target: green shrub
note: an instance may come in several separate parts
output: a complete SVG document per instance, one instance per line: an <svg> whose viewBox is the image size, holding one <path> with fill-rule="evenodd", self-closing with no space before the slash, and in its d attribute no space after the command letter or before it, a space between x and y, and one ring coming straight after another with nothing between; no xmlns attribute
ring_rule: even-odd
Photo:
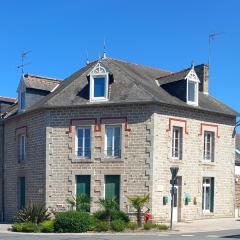
<svg viewBox="0 0 240 240"><path fill-rule="evenodd" d="M169 228L170 227L165 224L160 224L156 226L159 228L157 229L162 230L168 230Z"/></svg>
<svg viewBox="0 0 240 240"><path fill-rule="evenodd" d="M23 223L17 223L12 225L12 231L17 232L39 232L40 230L39 226L34 224L30 222L27 222Z"/></svg>
<svg viewBox="0 0 240 240"><path fill-rule="evenodd" d="M122 232L126 227L126 223L124 221L120 220L113 220L111 223L111 229L117 232Z"/></svg>
<svg viewBox="0 0 240 240"><path fill-rule="evenodd" d="M145 222L143 226L144 230L149 230L156 227L156 225L151 222L146 222L146 224Z"/></svg>
<svg viewBox="0 0 240 240"><path fill-rule="evenodd" d="M107 221L103 221L97 220L99 221L96 221L95 225L94 230L99 232L108 231L110 228L109 222Z"/></svg>
<svg viewBox="0 0 240 240"><path fill-rule="evenodd" d="M14 232L22 232L22 227L23 223L16 223L12 225L12 229L10 229Z"/></svg>
<svg viewBox="0 0 240 240"><path fill-rule="evenodd" d="M47 220L45 221L40 224L40 226L41 232L48 233L54 232L54 221L52 220Z"/></svg>
<svg viewBox="0 0 240 240"><path fill-rule="evenodd" d="M45 207L44 205L32 204L31 204L28 206L18 211L16 218L16 222L21 223L26 222L30 222L35 224L35 225L39 224L44 221L50 219L50 215L51 215Z"/></svg>
<svg viewBox="0 0 240 240"><path fill-rule="evenodd" d="M127 226L127 228L131 229L132 230L136 230L138 228L138 224L134 222L129 222Z"/></svg>
<svg viewBox="0 0 240 240"><path fill-rule="evenodd" d="M69 232L76 233L85 232L91 229L92 223L92 219L90 215L88 213L75 211L69 211L67 212L61 212L56 214L54 224L54 228L56 232Z"/></svg>
<svg viewBox="0 0 240 240"><path fill-rule="evenodd" d="M117 220L121 220L125 222L126 223L130 222L129 221L129 217L125 212L118 210L114 210L111 217L112 221ZM101 220L105 221L108 220L108 214L103 210L101 210L96 212L95 211L94 216L95 218Z"/></svg>

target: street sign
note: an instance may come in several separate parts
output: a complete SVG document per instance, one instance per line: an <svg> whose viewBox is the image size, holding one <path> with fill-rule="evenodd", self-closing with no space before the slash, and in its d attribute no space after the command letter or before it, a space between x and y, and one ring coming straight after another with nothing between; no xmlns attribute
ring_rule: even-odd
<svg viewBox="0 0 240 240"><path fill-rule="evenodd" d="M177 174L179 169L178 167L171 167L170 170L172 175L172 179L176 179Z"/></svg>
<svg viewBox="0 0 240 240"><path fill-rule="evenodd" d="M178 184L177 179L177 178L174 180L170 180L170 184L173 185L177 185Z"/></svg>

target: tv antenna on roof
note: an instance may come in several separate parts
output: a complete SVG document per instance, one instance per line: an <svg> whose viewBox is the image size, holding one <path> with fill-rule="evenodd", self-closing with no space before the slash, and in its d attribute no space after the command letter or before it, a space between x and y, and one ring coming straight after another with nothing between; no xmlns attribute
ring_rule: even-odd
<svg viewBox="0 0 240 240"><path fill-rule="evenodd" d="M21 54L21 64L17 66L18 69L22 68L21 69L22 74L24 74L24 68L25 66L30 64L30 62L28 63L24 63L24 61L27 56L31 51L32 53L32 50L27 51L23 52Z"/></svg>
<svg viewBox="0 0 240 240"><path fill-rule="evenodd" d="M106 39L104 37L103 48L103 58L106 58Z"/></svg>
<svg viewBox="0 0 240 240"><path fill-rule="evenodd" d="M210 32L208 36L208 58L209 74L210 77L210 69L211 57L212 43L215 39L217 35L218 36L224 33L222 32Z"/></svg>

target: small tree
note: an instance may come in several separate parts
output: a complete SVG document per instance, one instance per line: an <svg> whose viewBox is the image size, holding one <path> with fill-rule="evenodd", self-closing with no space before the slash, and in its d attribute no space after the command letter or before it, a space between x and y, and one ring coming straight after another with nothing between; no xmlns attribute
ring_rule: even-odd
<svg viewBox="0 0 240 240"><path fill-rule="evenodd" d="M97 202L101 207L104 211L106 213L107 219L109 222L110 223L112 219L113 212L117 210L119 210L119 206L116 200L116 198L106 199L102 199L100 198Z"/></svg>
<svg viewBox="0 0 240 240"><path fill-rule="evenodd" d="M51 215L51 213L46 209L44 204L37 204L31 203L30 205L18 211L16 218L16 222L30 222L37 225L41 223L46 220L49 220Z"/></svg>
<svg viewBox="0 0 240 240"><path fill-rule="evenodd" d="M137 222L139 226L142 226L142 210L145 205L145 204L149 202L150 198L149 193L148 195L144 195L143 197L140 196L128 197L128 199L130 203L136 211Z"/></svg>
<svg viewBox="0 0 240 240"><path fill-rule="evenodd" d="M72 196L71 198L67 198L66 201L71 207L71 209L72 211L75 207L76 209L76 211L86 212L90 212L91 203L92 199L88 196L85 194L81 194L76 197L76 198Z"/></svg>

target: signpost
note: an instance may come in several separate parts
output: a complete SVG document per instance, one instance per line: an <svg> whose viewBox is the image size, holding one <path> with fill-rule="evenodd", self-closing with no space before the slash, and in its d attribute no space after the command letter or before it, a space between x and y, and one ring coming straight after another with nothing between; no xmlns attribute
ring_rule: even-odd
<svg viewBox="0 0 240 240"><path fill-rule="evenodd" d="M170 184L172 185L171 190L171 219L170 228L172 231L173 227L173 210L174 198L173 200L174 196L174 186L177 182L177 175L179 168L177 167L171 167L170 169L172 177L171 176Z"/></svg>

